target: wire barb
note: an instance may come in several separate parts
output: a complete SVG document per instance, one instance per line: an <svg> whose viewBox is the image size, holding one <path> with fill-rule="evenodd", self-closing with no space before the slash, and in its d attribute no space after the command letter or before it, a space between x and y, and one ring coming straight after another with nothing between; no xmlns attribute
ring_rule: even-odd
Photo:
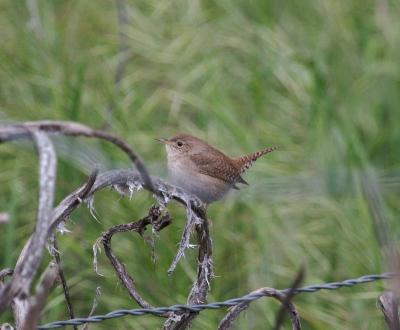
<svg viewBox="0 0 400 330"><path fill-rule="evenodd" d="M43 330L63 327L69 325L81 325L85 323L98 323L109 319L116 318L128 315L136 316L148 314L155 315L161 315L170 312L200 312L206 309L217 309L234 306L243 302L251 302L265 296L265 293L259 292L261 293L252 293L236 298L230 299L225 301L206 304L184 305L175 305L167 307L132 309L129 310L125 309L115 310L104 315L97 315L86 318L77 318L69 320L51 322L47 324L37 327L37 329ZM344 287L351 287L356 285L368 283L380 280L389 279L400 276L400 273L389 272L385 272L387 273L366 275L357 278L347 279L339 282L335 282L320 284L306 286L294 289L289 288L278 291L284 294L291 292L294 294L307 293L313 293L322 290L335 290Z"/></svg>

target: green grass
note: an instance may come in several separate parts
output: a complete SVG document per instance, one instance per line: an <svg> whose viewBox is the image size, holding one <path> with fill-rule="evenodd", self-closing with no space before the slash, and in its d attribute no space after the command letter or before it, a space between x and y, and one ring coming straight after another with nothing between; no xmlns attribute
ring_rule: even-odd
<svg viewBox="0 0 400 330"><path fill-rule="evenodd" d="M128 1L127 8L129 23L125 30L128 37L127 65L119 90L113 85L119 49L118 25L114 1L38 1L43 35L38 38L28 25L29 15L25 1L3 0L0 4L0 28L2 36L0 55L0 120L75 120L100 129L107 122L112 132L124 138L143 158L154 175L165 175L165 153L153 138L183 131L202 137L233 156L278 144L281 149L258 161L246 176L249 186L210 207L216 276L209 297L210 301L232 298L262 286L287 287L302 262L306 265L305 283L318 283L386 271L388 267L382 253L369 207L371 200L363 187L375 187L383 203L380 215L387 220L391 239L396 243L399 237L400 143L400 72L398 61L400 54L400 4L391 0L354 1ZM97 194L95 204L101 223L94 221L84 206L74 213L68 226L72 233L61 237L59 242L76 314L83 317L89 313L96 286L101 286L102 294L97 313L136 306L122 289L104 255L100 255L100 271L106 277L99 277L92 270L92 243L109 226L143 217L152 201L148 193L140 192L133 200L123 199L113 192L105 191ZM190 252L170 278L166 273L184 224L184 212L178 205L169 205L175 224L162 232L157 243L157 263L151 263L149 247L133 234L122 234L114 243L115 252L125 263L145 297L157 307L184 302L195 274L195 252ZM12 221L0 229L0 268L12 267L23 244L34 227L37 190L37 159L29 144L0 145L0 212L9 212ZM384 289L383 282L335 291L298 296L295 300L305 329L381 329L384 319L375 306L375 300ZM62 139L60 146L66 148L59 163L57 182L57 201L81 184L94 158L109 167L129 166L129 162L118 150L103 143L80 139L70 146ZM237 320L237 329L266 329L273 324L277 307L274 301L262 298ZM152 329L160 327L161 321L153 316L121 318L90 326L94 329ZM61 289L57 288L50 297L41 322L67 318ZM223 310L202 312L192 329L214 329L224 314ZM77 167L72 163L89 152L94 155ZM84 150L80 156L65 157L71 150ZM0 319L10 321L11 314L4 314Z"/></svg>

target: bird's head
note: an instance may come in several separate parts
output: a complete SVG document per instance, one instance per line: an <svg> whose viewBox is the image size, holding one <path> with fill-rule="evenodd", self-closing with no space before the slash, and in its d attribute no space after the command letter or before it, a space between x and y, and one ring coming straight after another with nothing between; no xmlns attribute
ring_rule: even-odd
<svg viewBox="0 0 400 330"><path fill-rule="evenodd" d="M163 142L167 151L168 156L181 156L188 155L202 151L207 145L206 143L199 139L191 135L187 134L179 134L173 136L169 138L161 138L156 140L162 142Z"/></svg>

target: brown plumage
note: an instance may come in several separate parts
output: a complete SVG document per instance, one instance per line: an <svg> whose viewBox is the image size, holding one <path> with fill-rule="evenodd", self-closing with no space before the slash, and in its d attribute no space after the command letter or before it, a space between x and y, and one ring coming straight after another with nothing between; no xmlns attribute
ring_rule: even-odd
<svg viewBox="0 0 400 330"><path fill-rule="evenodd" d="M230 188L239 189L236 185L238 183L247 184L241 175L260 157L277 149L277 147L272 147L239 157L231 158L202 140L193 136L186 134L180 134L168 139L160 139L166 146L168 161L168 166L171 177L175 184L196 195L206 203L210 203L221 198L228 192Z"/></svg>
<svg viewBox="0 0 400 330"><path fill-rule="evenodd" d="M276 146L272 146L274 147L269 147L259 151L242 156L232 159L234 163L236 168L238 169L240 174L244 173L247 169L249 169L258 158L275 150L279 148Z"/></svg>

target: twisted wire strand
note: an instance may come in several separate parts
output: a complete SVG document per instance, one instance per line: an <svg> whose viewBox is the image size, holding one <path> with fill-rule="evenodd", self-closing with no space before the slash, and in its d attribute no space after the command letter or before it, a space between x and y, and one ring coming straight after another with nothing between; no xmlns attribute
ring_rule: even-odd
<svg viewBox="0 0 400 330"><path fill-rule="evenodd" d="M103 315L97 315L85 318L77 318L52 322L38 327L39 330L58 328L69 325L81 325L85 323L96 323L111 319L129 315L136 316L148 314L155 315L161 315L167 312L199 312L208 309L216 309L234 306L243 302L251 302L267 295L261 292L248 294L241 297L231 299L220 302L215 302L206 304L188 305L174 305L167 307L162 307L146 309L147 308L137 309L118 309ZM335 290L344 287L351 287L357 285L396 277L400 275L399 273L389 272L385 272L387 273L366 275L356 278L348 279L338 282L310 285L298 288L294 290L294 294L307 293L313 293L322 290ZM284 289L279 292L286 293L291 289Z"/></svg>

